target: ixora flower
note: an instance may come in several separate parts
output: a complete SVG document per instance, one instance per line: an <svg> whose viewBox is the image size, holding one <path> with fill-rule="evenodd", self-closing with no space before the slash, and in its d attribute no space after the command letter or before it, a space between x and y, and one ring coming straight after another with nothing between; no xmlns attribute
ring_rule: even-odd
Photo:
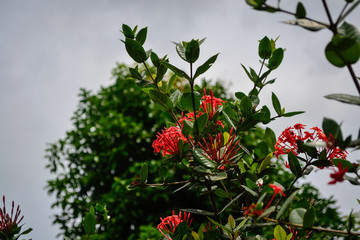
<svg viewBox="0 0 360 240"><path fill-rule="evenodd" d="M214 97L213 95L213 91L211 89L210 91L210 95L206 95L206 91L207 90L203 89L204 95L202 98L202 102L201 107L204 112L207 113L208 116L210 121L218 109L219 105L222 105L225 101L219 98Z"/></svg>
<svg viewBox="0 0 360 240"><path fill-rule="evenodd" d="M300 153L298 148L297 139L303 142L307 141L316 142L323 142L324 148L326 149L326 153L327 159L331 160L337 158L346 159L347 155L347 152L334 145L332 140L326 136L320 128L316 127L311 128L310 131L304 131L306 125L298 123L293 126L287 128L282 132L277 141L275 147L275 155L277 158L281 155L287 154L287 153L291 152L296 155ZM318 150L321 152L323 149Z"/></svg>
<svg viewBox="0 0 360 240"><path fill-rule="evenodd" d="M14 212L14 201L12 201L12 207L10 215L7 213L5 205L5 196L3 196L3 206L2 210L0 207L0 233L2 233L7 236L10 236L17 233L13 233L19 230L17 229L19 224L22 220L24 216L20 217L21 210L20 209L19 204L17 207L15 213Z"/></svg>
<svg viewBox="0 0 360 240"><path fill-rule="evenodd" d="M162 151L163 158L167 155L173 155L178 153L179 151L178 143L180 139L185 142L187 142L187 140L181 132L180 128L177 126L172 126L168 128L167 128L160 133L157 134L157 139L153 142L152 146L154 149L154 153L158 153Z"/></svg>
<svg viewBox="0 0 360 240"><path fill-rule="evenodd" d="M175 215L175 211L174 210L172 215L165 218L160 218L161 221L157 228L167 239L171 240L172 239L168 237L169 232L174 233L177 226L184 221L187 222L189 227L190 227L191 224L193 219L190 219L190 213L187 213L185 212L182 214L181 210L178 215ZM164 232L165 230L166 234Z"/></svg>
<svg viewBox="0 0 360 240"><path fill-rule="evenodd" d="M345 173L349 170L348 169L347 167L343 168L341 163L339 163L337 167L338 167L338 171L337 172L334 168L334 173L332 173L331 172L330 177L334 179L327 184L335 184L335 183L344 181L344 177Z"/></svg>
<svg viewBox="0 0 360 240"><path fill-rule="evenodd" d="M236 140L237 138L234 132L233 128L232 127L229 134L227 140L224 139L224 134L222 133L218 133L215 137L215 138L210 135L209 136L208 141L203 138L203 144L199 143L199 145L202 149L204 152L205 156L212 160L216 161L219 165L230 164L232 164L234 159L236 158L236 154L239 152L240 148L238 145L240 141L241 140Z"/></svg>

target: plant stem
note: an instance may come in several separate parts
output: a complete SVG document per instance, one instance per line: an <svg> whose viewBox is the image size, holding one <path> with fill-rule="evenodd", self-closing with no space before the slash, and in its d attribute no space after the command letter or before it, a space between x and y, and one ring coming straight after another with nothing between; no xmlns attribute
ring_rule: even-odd
<svg viewBox="0 0 360 240"><path fill-rule="evenodd" d="M337 33L337 28L332 19L331 14L327 5L326 0L322 0L323 5L325 10L330 24L329 29L330 30L332 31L334 35Z"/></svg>
<svg viewBox="0 0 360 240"><path fill-rule="evenodd" d="M197 121L196 111L195 104L194 88L194 84L193 73L192 63L190 63L190 76L191 80L190 83L191 91L192 103L194 116L195 134L195 146L199 138L199 131Z"/></svg>
<svg viewBox="0 0 360 240"><path fill-rule="evenodd" d="M325 228L319 227L312 227L308 229L322 232L335 233L333 234L349 235L360 236L360 232L351 232L332 229ZM279 224L279 223L282 224L289 226L301 228L303 228L303 225L298 224L277 220L271 218L265 217L263 219L269 222L271 222Z"/></svg>
<svg viewBox="0 0 360 240"><path fill-rule="evenodd" d="M353 80L359 94L360 94L360 86L359 81L356 76L351 64L348 64L346 65L348 69Z"/></svg>
<svg viewBox="0 0 360 240"><path fill-rule="evenodd" d="M213 192L211 188L211 185L209 181L206 181L206 186L209 193L209 195L212 206L215 216L216 221L221 224L222 224L221 221L219 214L219 213L215 200ZM221 227L219 230L222 232L222 231Z"/></svg>

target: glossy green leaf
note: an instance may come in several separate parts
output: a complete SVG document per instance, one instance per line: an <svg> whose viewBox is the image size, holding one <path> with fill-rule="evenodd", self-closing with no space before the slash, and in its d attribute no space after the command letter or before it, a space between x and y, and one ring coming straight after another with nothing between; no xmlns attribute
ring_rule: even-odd
<svg viewBox="0 0 360 240"><path fill-rule="evenodd" d="M194 39L192 40L186 44L185 49L185 53L186 61L190 63L194 63L199 57L200 51L200 45L198 40L194 40Z"/></svg>
<svg viewBox="0 0 360 240"><path fill-rule="evenodd" d="M232 121L228 115L225 111L222 111L222 114L226 122L233 128L234 128L235 132L237 129L237 128Z"/></svg>
<svg viewBox="0 0 360 240"><path fill-rule="evenodd" d="M266 128L265 131L265 138L264 140L270 149L273 151L275 150L276 138L276 136L274 132L271 128Z"/></svg>
<svg viewBox="0 0 360 240"><path fill-rule="evenodd" d="M153 65L157 68L160 66L160 60L158 56L155 52L152 52L150 56L151 61Z"/></svg>
<svg viewBox="0 0 360 240"><path fill-rule="evenodd" d="M129 68L129 71L132 78L139 80L143 80L143 79L142 75L138 72L137 68Z"/></svg>
<svg viewBox="0 0 360 240"><path fill-rule="evenodd" d="M122 31L124 35L126 38L130 38L133 39L134 37L134 33L132 29L127 25L126 24L122 24Z"/></svg>
<svg viewBox="0 0 360 240"><path fill-rule="evenodd" d="M198 128L200 132L206 127L208 120L208 116L207 114L203 114L201 115L197 118L197 120Z"/></svg>
<svg viewBox="0 0 360 240"><path fill-rule="evenodd" d="M305 208L297 208L293 210L290 213L289 217L289 221L294 224L297 224L302 225L303 223L303 221L306 210Z"/></svg>
<svg viewBox="0 0 360 240"><path fill-rule="evenodd" d="M234 229L236 225L236 222L232 215L229 215L228 220L228 224L231 229Z"/></svg>
<svg viewBox="0 0 360 240"><path fill-rule="evenodd" d="M209 159L203 154L201 149L197 148L194 148L193 153L195 160L195 161L203 166L208 168L210 169L214 169L216 167L217 163L214 161Z"/></svg>
<svg viewBox="0 0 360 240"><path fill-rule="evenodd" d="M194 112L194 108L192 100L192 95L189 91L188 93L184 93L181 98L179 103L181 108L190 112ZM200 107L200 98L198 93L196 92L194 92L195 110L196 112Z"/></svg>
<svg viewBox="0 0 360 240"><path fill-rule="evenodd" d="M142 46L145 43L147 35L147 27L146 27L144 28L143 28L140 30L139 31L136 35L136 38L135 38L137 42L139 42Z"/></svg>
<svg viewBox="0 0 360 240"><path fill-rule="evenodd" d="M220 214L223 212L235 202L243 195L243 192L239 194L234 198L227 204L226 205L219 213Z"/></svg>
<svg viewBox="0 0 360 240"><path fill-rule="evenodd" d="M301 114L305 113L305 111L294 111L292 112L288 112L283 114L282 116L285 117L290 117Z"/></svg>
<svg viewBox="0 0 360 240"><path fill-rule="evenodd" d="M95 232L96 220L95 215L91 213L87 213L83 221L83 227L86 234L91 234Z"/></svg>
<svg viewBox="0 0 360 240"><path fill-rule="evenodd" d="M281 105L279 100L275 94L276 93L272 93L272 101L273 107L278 115L282 115Z"/></svg>
<svg viewBox="0 0 360 240"><path fill-rule="evenodd" d="M269 153L261 163L259 168L258 171L260 173L264 170L265 170L267 166L271 163L271 160L273 156L273 153Z"/></svg>
<svg viewBox="0 0 360 240"><path fill-rule="evenodd" d="M267 67L272 70L273 70L280 66L281 63L283 59L284 55L284 50L281 48L277 48L272 54L269 60Z"/></svg>
<svg viewBox="0 0 360 240"><path fill-rule="evenodd" d="M328 118L324 118L322 124L322 128L326 136L333 136L337 141L341 143L343 140L342 132L340 126L333 120Z"/></svg>
<svg viewBox="0 0 360 240"><path fill-rule="evenodd" d="M286 240L287 235L285 230L279 225L277 225L274 230L274 236L276 240Z"/></svg>
<svg viewBox="0 0 360 240"><path fill-rule="evenodd" d="M289 152L288 157L288 159L290 167L291 172L297 177L301 177L302 175L302 170L298 160L296 156L291 152Z"/></svg>
<svg viewBox="0 0 360 240"><path fill-rule="evenodd" d="M178 103L181 98L182 94L182 93L179 89L175 89L177 90L173 92L170 96L170 100L171 100L174 107L177 106Z"/></svg>
<svg viewBox="0 0 360 240"><path fill-rule="evenodd" d="M325 50L325 54L328 61L335 66L339 67L343 67L347 64L353 64L357 62L360 57L360 44L354 40L348 37L341 36L340 34L336 34L332 39L327 46Z"/></svg>
<svg viewBox="0 0 360 240"><path fill-rule="evenodd" d="M304 5L300 2L299 1L296 9L295 17L298 19L305 18L306 16L306 11Z"/></svg>
<svg viewBox="0 0 360 240"><path fill-rule="evenodd" d="M154 89L151 89L149 92L149 97L156 103L160 105L164 108L167 109L173 109L174 107L172 100L165 94Z"/></svg>
<svg viewBox="0 0 360 240"><path fill-rule="evenodd" d="M240 108L241 114L245 117L249 116L253 112L253 108L252 101L246 96L244 97L243 97L240 103Z"/></svg>
<svg viewBox="0 0 360 240"><path fill-rule="evenodd" d="M356 96L347 94L328 94L330 95L326 95L325 98L336 100L345 103L357 105L360 105L360 96Z"/></svg>
<svg viewBox="0 0 360 240"><path fill-rule="evenodd" d="M129 55L135 62L140 63L141 63L147 60L148 58L146 51L144 49L140 43L130 38L126 38L125 41L125 47Z"/></svg>
<svg viewBox="0 0 360 240"><path fill-rule="evenodd" d="M148 176L148 167L146 163L144 163L141 168L140 171L140 178L139 180L141 184L145 184L147 180Z"/></svg>
<svg viewBox="0 0 360 240"><path fill-rule="evenodd" d="M170 78L167 85L166 92L169 93L172 88L177 77L176 73L175 75L174 73Z"/></svg>
<svg viewBox="0 0 360 240"><path fill-rule="evenodd" d="M259 45L258 50L258 54L261 59L266 59L270 58L271 54L272 54L272 50L271 43L269 38L265 36L262 40L261 39Z"/></svg>
<svg viewBox="0 0 360 240"><path fill-rule="evenodd" d="M245 131L250 129L254 127L254 126L262 121L263 121L265 115L266 114L262 112L258 112L258 113L253 114L249 117L242 123L238 126L237 131Z"/></svg>
<svg viewBox="0 0 360 240"><path fill-rule="evenodd" d="M167 62L163 61L161 61L161 65L162 64L166 67L170 69L172 71L177 75L180 77L182 77L188 79L190 82L191 80L191 78L182 70L174 66Z"/></svg>
<svg viewBox="0 0 360 240"><path fill-rule="evenodd" d="M338 30L339 34L344 35L342 36L348 37L354 40L359 44L360 44L360 32L354 25L350 24L345 21L342 25Z"/></svg>
<svg viewBox="0 0 360 240"><path fill-rule="evenodd" d="M276 216L276 219L279 220L286 211L287 211L295 196L299 190L297 190L293 192L285 201L278 212Z"/></svg>
<svg viewBox="0 0 360 240"><path fill-rule="evenodd" d="M208 216L212 216L216 215L212 212L207 211L199 209L182 209L180 210L188 213L190 213L199 215Z"/></svg>
<svg viewBox="0 0 360 240"><path fill-rule="evenodd" d="M194 76L193 79L195 79L199 76L207 71L213 64L216 60L219 54L217 54L215 55L210 58L203 64L197 68Z"/></svg>
<svg viewBox="0 0 360 240"><path fill-rule="evenodd" d="M304 228L307 229L312 227L315 221L316 214L315 213L315 209L314 207L310 207L306 212L304 216L303 223Z"/></svg>
<svg viewBox="0 0 360 240"><path fill-rule="evenodd" d="M263 113L264 117L262 121L263 124L266 124L270 122L271 120L271 114L269 108L266 106L264 106L262 107L260 112Z"/></svg>
<svg viewBox="0 0 360 240"><path fill-rule="evenodd" d="M254 191L248 187L244 185L241 185L245 190L246 191L252 195L256 197L258 197L258 194Z"/></svg>

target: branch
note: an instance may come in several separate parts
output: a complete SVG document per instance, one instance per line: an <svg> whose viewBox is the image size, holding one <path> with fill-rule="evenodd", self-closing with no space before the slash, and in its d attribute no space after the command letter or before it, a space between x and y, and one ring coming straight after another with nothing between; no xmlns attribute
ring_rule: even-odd
<svg viewBox="0 0 360 240"><path fill-rule="evenodd" d="M325 228L319 227L312 227L308 229L311 230L325 232L337 234L346 235L360 236L360 232L356 232L344 231L332 229ZM289 226L301 228L303 228L303 225L293 223L282 221L281 221L266 217L262 218L266 221L275 223L279 224L283 224Z"/></svg>

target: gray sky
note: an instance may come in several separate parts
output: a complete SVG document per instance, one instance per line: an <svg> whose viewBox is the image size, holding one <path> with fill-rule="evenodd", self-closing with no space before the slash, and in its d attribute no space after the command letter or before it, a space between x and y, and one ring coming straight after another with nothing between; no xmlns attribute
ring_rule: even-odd
<svg viewBox="0 0 360 240"><path fill-rule="evenodd" d="M29 236L34 239L54 239L58 229L51 225L51 216L55 211L50 209L51 199L43 188L51 177L45 168L46 162L44 157L46 145L64 137L66 131L72 128L70 119L78 101L79 87L96 90L111 83L110 74L116 62L132 63L119 39L122 24L148 26L148 39L144 47L151 48L160 55L169 54L170 62L186 67L179 59L171 42L207 37L206 41L202 46L200 63L220 51L218 60L205 76L214 79L222 79L231 85L231 92L241 91L248 92L251 88L239 63L258 69L259 65L257 55L257 41L266 35L273 38L280 36L277 45L286 48L284 63L272 76L277 78L277 83L264 90L261 103L271 105L271 91L275 92L283 105L288 111L305 110L306 114L297 117L282 119L271 125L278 135L285 128L298 122L311 126L320 126L324 115L343 123L344 136L359 131L360 108L324 99L324 95L332 93L342 93L357 94L346 70L333 67L326 61L323 49L332 35L325 30L317 33L308 32L300 28L280 23L291 18L283 14L270 14L251 10L242 0L214 0L180 1L162 0L110 1L80 0L76 1L15 0L0 1L0 195L6 195L8 206L12 200L21 205L25 226L35 229ZM330 169L310 174L309 180L322 189L324 196L335 195L343 211L349 213L352 207L359 211L355 198L360 198L360 191L346 182L328 187ZM309 11L309 16L325 21L325 15L320 5ZM358 8L347 20L359 28L360 12ZM329 0L334 15L338 14L343 1ZM298 1L283 1L285 6L294 9ZM305 7L314 4L314 0L304 0ZM359 76L360 68L359 63L353 67ZM351 156L351 160L360 158L358 154Z"/></svg>

